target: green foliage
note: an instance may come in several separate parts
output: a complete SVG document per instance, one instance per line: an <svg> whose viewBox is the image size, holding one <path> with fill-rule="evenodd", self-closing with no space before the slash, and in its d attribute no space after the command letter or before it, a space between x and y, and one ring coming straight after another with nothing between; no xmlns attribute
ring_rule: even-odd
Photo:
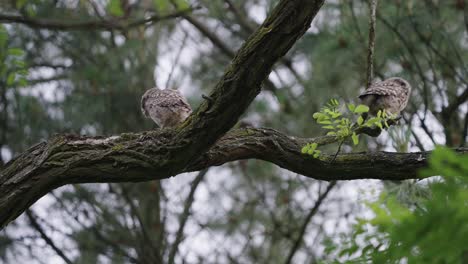
<svg viewBox="0 0 468 264"><path fill-rule="evenodd" d="M320 156L321 152L322 151L318 150L317 149L318 144L316 143L308 143L301 149L301 153L311 155L315 158L318 158Z"/></svg>
<svg viewBox="0 0 468 264"><path fill-rule="evenodd" d="M452 150L446 148L438 147L430 157L430 167L422 171L422 176L438 174L443 176L442 180L432 181L426 187L430 192L430 196L423 200L415 200L412 206L406 206L400 203L394 193L383 193L378 201L366 204L373 213L375 215L369 219L360 218L354 228L353 233L341 242L341 247L329 241L327 249L331 252L336 252L337 256L348 261L335 261L338 263L466 263L468 255L468 202L468 157L455 154Z"/></svg>
<svg viewBox="0 0 468 264"><path fill-rule="evenodd" d="M179 10L183 10L189 8L190 6L187 0L172 0L174 1L168 0L153 0L156 11L157 10L162 13L164 13L170 10L170 7L171 1L173 5L174 4L178 11Z"/></svg>
<svg viewBox="0 0 468 264"><path fill-rule="evenodd" d="M28 73L25 67L24 56L24 51L19 48L9 46L8 33L3 25L0 25L0 83L5 84L6 87L17 86L15 85L23 86L27 84L26 77Z"/></svg>
<svg viewBox="0 0 468 264"><path fill-rule="evenodd" d="M342 142L350 138L355 146L359 144L359 134L356 133L357 130L366 127L377 127L381 129L389 127L388 121L395 119L395 116L381 110L378 111L377 116L364 120L363 115L369 111L369 107L361 104L357 106L351 103L347 104L344 106L340 106L338 99L331 99L320 111L313 114L313 118L322 126L322 129L329 130L326 135L329 136L335 136L338 142ZM313 144L308 144L302 148L301 153L312 155L316 158L320 156L320 151L316 150L317 146L313 147Z"/></svg>
<svg viewBox="0 0 468 264"><path fill-rule="evenodd" d="M119 0L110 0L108 4L107 8L110 13L115 16L121 16L124 14L121 5L121 1Z"/></svg>
<svg viewBox="0 0 468 264"><path fill-rule="evenodd" d="M169 10L169 0L154 0L154 3L155 9L161 12L165 12Z"/></svg>
<svg viewBox="0 0 468 264"><path fill-rule="evenodd" d="M15 155L41 140L47 139L54 133L70 133L94 135L108 135L152 129L152 121L143 118L139 110L139 99L144 90L157 84L163 85L167 62L178 49L187 32L188 56L173 78L183 80L193 107L202 100L200 94L208 94L220 78L232 59L194 27L179 24L183 19L163 21L125 31L58 31L31 29L21 24L8 24L10 47L18 47L25 51L25 64L32 66L31 72L42 73L44 68L53 75L30 74L42 78L34 81L37 86L26 87L22 93L14 86L8 89L6 138L1 143ZM231 163L200 186L206 190L196 196L196 205L192 208L181 248L175 262L226 263L283 263L309 212L323 183L306 177L292 175L267 162L249 160ZM90 194L69 186L55 192L57 203L45 209L50 217L39 219L58 246L77 263L117 262L116 257L125 257L126 263L141 262L161 263L148 258L154 253L170 249L179 216L189 187L189 175L162 181L158 188L151 182L127 185L129 200L120 195L120 184L92 184L82 185ZM257 126L280 127L287 134L313 136L320 134L321 126L310 126L310 118L330 97L353 98L364 81L368 22L367 1L326 1L313 26L286 56L302 78L297 80L280 62L275 68L282 77L276 88L255 99L243 117ZM413 84L414 93L406 113L410 116L418 109L427 108L428 114L438 118L440 97L451 102L460 93L467 67L466 32L462 9L457 8L457 1L412 1L413 8L410 14L405 1L379 1L379 16L376 45L376 72L380 77L403 76ZM192 1L204 7L195 18L235 52L250 34L243 25L251 25L254 30L278 0L233 0L236 13L223 1ZM331 194L330 199L325 199L305 231L303 241L291 263L315 263L320 259L329 264L337 256L322 250L324 237L329 236L335 242L339 232L329 222L348 224L355 214L361 215L360 205L347 196L346 188ZM2 12L68 23L100 20L92 5L98 3L98 10L111 1L64 1L19 0L1 2ZM30 263L32 258L50 263L46 255L50 250L41 239L30 239L27 222L18 220L18 229L9 229L0 241L8 250L0 250L0 258L10 256L4 263ZM131 1L131 13L128 21L169 13L183 8L180 3L173 7L170 0ZM457 111L451 124L441 123L452 135L463 135L464 114ZM46 101L25 91L44 91L53 85L64 100ZM196 242L200 234L212 238L203 249L213 254L198 254ZM210 245L221 239L226 246L208 250ZM340 186L353 187L361 182L341 182ZM234 255L229 244L245 250ZM155 1L166 5L166 11L154 6ZM46 82L47 76L58 77L59 81ZM131 201L137 205L137 212L128 208ZM356 123L360 125L365 121L358 116ZM17 257L30 252L26 260ZM396 34L384 21L397 29ZM421 40L418 31L428 38ZM58 67L36 67L41 64ZM414 207L414 199L406 203ZM440 131L436 138L445 136ZM375 250L371 244L366 250ZM66 228L61 236L60 227ZM165 224L157 223L159 217ZM141 226L138 219L145 220Z"/></svg>

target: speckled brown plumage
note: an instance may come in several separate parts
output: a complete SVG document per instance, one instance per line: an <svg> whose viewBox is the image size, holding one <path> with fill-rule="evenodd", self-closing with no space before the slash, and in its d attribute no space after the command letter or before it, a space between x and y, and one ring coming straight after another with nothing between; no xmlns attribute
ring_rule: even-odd
<svg viewBox="0 0 468 264"><path fill-rule="evenodd" d="M369 114L375 116L379 110L384 110L389 113L396 115L400 115L400 113L407 105L411 92L411 85L405 80L401 78L397 77L393 77L383 81L374 83L359 96L363 104L369 106Z"/></svg>
<svg viewBox="0 0 468 264"><path fill-rule="evenodd" d="M183 96L178 90L170 89L151 88L145 92L141 99L141 111L146 117L150 118L161 128L176 126L181 123L191 114L192 110L186 99Z"/></svg>

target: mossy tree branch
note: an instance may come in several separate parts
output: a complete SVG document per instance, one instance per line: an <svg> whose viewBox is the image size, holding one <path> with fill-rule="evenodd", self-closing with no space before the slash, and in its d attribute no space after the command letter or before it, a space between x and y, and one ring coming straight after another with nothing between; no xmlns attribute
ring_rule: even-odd
<svg viewBox="0 0 468 264"><path fill-rule="evenodd" d="M0 228L14 219L39 198L54 188L68 183L135 181L166 178L185 171L193 170L202 161L194 162L213 145L216 141L233 127L240 116L259 93L262 84L267 78L273 66L309 28L313 19L323 4L325 0L281 0L265 21L248 39L237 53L207 100L176 130L155 132L144 134L126 134L113 138L94 139L62 135L54 138L47 142L36 145L3 167L0 173Z"/></svg>
<svg viewBox="0 0 468 264"><path fill-rule="evenodd" d="M146 132L134 134L123 134L112 137L84 137L69 135L60 135L34 146L0 168L0 229L12 221L32 204L48 192L60 186L73 183L118 182L133 182L163 179L185 172L195 171L233 161L244 159L258 159L267 161L294 172L310 177L323 180L346 180L370 178L396 180L416 178L418 169L427 165L428 152L412 153L364 153L340 154L331 165L332 156L322 155L319 160L300 153L303 144L316 142L321 145L337 141L332 137L321 137L308 139L294 138L270 129L242 129L229 131L259 92L262 82L266 80L274 63L279 60L304 33L325 0L282 0L262 25L243 45L212 92L188 120L177 129ZM459 153L467 153L468 149L458 149Z"/></svg>
<svg viewBox="0 0 468 264"><path fill-rule="evenodd" d="M171 143L179 132L175 130L164 130L116 136L107 138L97 137L79 137L71 135L61 135L33 147L5 165L0 175L0 223L2 227L22 213L33 203L48 192L60 186L72 183L121 182L134 182L163 179L185 172L195 171L233 161L245 159L258 159L270 162L288 170L313 178L327 181L336 180L372 179L399 180L417 178L419 169L427 165L427 158L430 152L405 153L391 153L385 152L340 154L332 164L332 155L321 155L320 159L315 159L308 155L301 154L301 149L306 143L315 142L322 146L336 141L334 137L298 138L285 135L273 129L261 128L234 129L222 137L208 151L194 159L185 167L175 170L166 166L171 150ZM468 153L468 147L456 150L464 154Z"/></svg>

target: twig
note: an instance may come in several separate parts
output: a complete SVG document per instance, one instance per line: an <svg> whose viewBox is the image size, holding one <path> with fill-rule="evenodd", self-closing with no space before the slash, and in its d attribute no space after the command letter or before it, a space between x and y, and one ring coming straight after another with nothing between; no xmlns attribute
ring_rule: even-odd
<svg viewBox="0 0 468 264"><path fill-rule="evenodd" d="M185 48L186 42L188 38L188 34L186 31L185 33L181 43L180 47L175 57L172 65L171 70L168 76L165 87L170 89L170 85L172 77L175 71L175 69L180 59L180 57L184 48Z"/></svg>
<svg viewBox="0 0 468 264"><path fill-rule="evenodd" d="M333 188L336 184L336 181L332 181L327 187L327 188L318 198L314 206L309 212L300 228L300 230L299 234L294 243L292 248L291 249L285 262L285 264L290 264L295 254L299 248L303 240L307 227L310 222L312 218L317 212L325 198L327 197L329 193Z"/></svg>
<svg viewBox="0 0 468 264"><path fill-rule="evenodd" d="M341 149L342 145L344 142L344 140L342 140L339 144L338 148L331 162L332 163L334 163L335 159L336 161L337 156L339 153Z"/></svg>
<svg viewBox="0 0 468 264"><path fill-rule="evenodd" d="M32 211L28 209L27 211L26 209L26 215L28 218L30 222L32 227L38 232L43 240L61 257L64 262L68 264L72 264L73 262L66 256L62 250L58 248L52 240L45 232L38 222L36 221L35 216L34 216Z"/></svg>
<svg viewBox="0 0 468 264"><path fill-rule="evenodd" d="M180 242L182 241L184 232L185 225L188 219L190 214L190 210L194 201L194 196L197 189L199 185L204 178L209 169L205 169L200 171L196 177L192 182L190 192L185 202L184 209L179 218L179 228L176 234L175 240L171 247L168 259L168 263L170 264L174 263L174 260L178 250Z"/></svg>
<svg viewBox="0 0 468 264"><path fill-rule="evenodd" d="M372 83L373 77L373 70L374 72L373 66L374 58L375 36L376 16L377 0L371 0L369 8L370 8L370 12L369 33L368 54L367 59L367 86L365 87L369 88Z"/></svg>

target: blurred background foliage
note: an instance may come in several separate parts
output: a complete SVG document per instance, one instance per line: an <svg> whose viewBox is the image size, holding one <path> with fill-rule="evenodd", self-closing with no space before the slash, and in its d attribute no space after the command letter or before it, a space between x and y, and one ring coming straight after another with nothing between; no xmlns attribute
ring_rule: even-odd
<svg viewBox="0 0 468 264"><path fill-rule="evenodd" d="M326 183L303 177L261 161L249 160L235 162L219 167L158 182L122 184L93 184L65 186L50 193L0 233L0 262L11 263L313 263L348 262L399 263L411 255L426 263L462 263L461 252L466 257L466 222L466 184L465 180L445 178L435 181L412 181L398 184L369 181ZM171 1L167 0L0 0L0 138L1 164L32 145L57 133L73 133L87 135L108 135L154 128L152 121L144 119L139 109L139 99L145 90L154 86L180 88L194 108L213 87L240 46L278 1L262 0ZM465 146L468 130L468 81L467 77L468 43L467 3L463 0L378 1L375 74L378 79L399 76L409 80L413 87L411 100L400 126L394 127L376 139L362 138L357 148L347 141L341 151L387 150L404 152L433 149L437 143L452 147ZM328 0L322 8L309 31L274 68L262 91L239 122L239 126L269 126L291 135L311 137L326 133L313 123L312 115L331 98L353 103L365 84L368 17L368 5L366 0ZM442 175L451 176L444 163L435 161L434 168ZM441 250L445 250L440 262L431 255ZM22 23L12 23L13 18L23 18ZM322 150L333 153L337 145ZM459 240L446 240L454 234ZM412 243L421 238L421 244ZM357 242L352 238L362 236Z"/></svg>

